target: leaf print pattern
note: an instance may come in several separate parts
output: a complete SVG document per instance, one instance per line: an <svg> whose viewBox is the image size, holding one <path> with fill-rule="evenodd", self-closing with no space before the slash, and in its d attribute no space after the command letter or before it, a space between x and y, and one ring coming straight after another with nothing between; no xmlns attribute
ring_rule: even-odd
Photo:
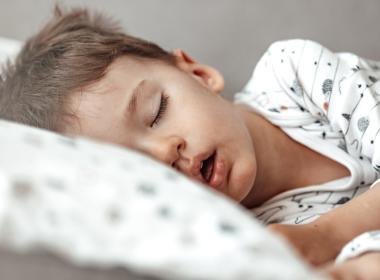
<svg viewBox="0 0 380 280"><path fill-rule="evenodd" d="M378 79L370 75L369 77L368 75L369 80L373 83L375 83L379 80Z"/></svg>
<svg viewBox="0 0 380 280"><path fill-rule="evenodd" d="M330 96L332 92L332 88L333 82L331 79L326 79L323 83L322 87L322 91L325 96L325 97L329 97Z"/></svg>
<svg viewBox="0 0 380 280"><path fill-rule="evenodd" d="M369 121L367 117L363 117L359 119L358 122L358 127L360 131L364 133L368 127L369 125Z"/></svg>
<svg viewBox="0 0 380 280"><path fill-rule="evenodd" d="M351 115L346 113L344 113L342 114L343 118L344 118L348 121L350 121L351 117Z"/></svg>
<svg viewBox="0 0 380 280"><path fill-rule="evenodd" d="M296 94L296 95L301 96L303 95L303 89L298 80L294 80L292 86L291 85L290 90Z"/></svg>

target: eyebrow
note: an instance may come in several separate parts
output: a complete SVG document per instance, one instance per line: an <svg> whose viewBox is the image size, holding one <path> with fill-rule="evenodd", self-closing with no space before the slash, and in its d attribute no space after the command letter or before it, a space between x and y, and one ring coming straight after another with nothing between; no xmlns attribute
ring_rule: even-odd
<svg viewBox="0 0 380 280"><path fill-rule="evenodd" d="M134 88L133 92L128 105L128 110L129 114L134 114L136 110L137 104L137 100L138 96L141 92L141 89L144 85L146 80L145 79L141 81L140 81L138 85Z"/></svg>

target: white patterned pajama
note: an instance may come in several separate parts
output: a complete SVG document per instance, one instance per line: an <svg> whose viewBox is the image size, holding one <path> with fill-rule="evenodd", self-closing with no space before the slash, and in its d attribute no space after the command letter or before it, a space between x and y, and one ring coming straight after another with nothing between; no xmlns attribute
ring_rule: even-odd
<svg viewBox="0 0 380 280"><path fill-rule="evenodd" d="M380 176L380 62L364 59L350 53L334 53L316 42L305 40L290 40L273 43L257 64L252 76L243 90L235 95L234 103L245 104L254 111L262 115L272 123L278 126L293 139L331 159L335 160L349 169L351 176L318 185L307 186L280 194L253 210L256 216L265 223L277 223L298 224L309 223L328 211L349 201L370 188ZM357 255L352 247L359 242L365 243L365 250L380 250L380 240L374 231L358 238L344 248L337 260L341 261Z"/></svg>

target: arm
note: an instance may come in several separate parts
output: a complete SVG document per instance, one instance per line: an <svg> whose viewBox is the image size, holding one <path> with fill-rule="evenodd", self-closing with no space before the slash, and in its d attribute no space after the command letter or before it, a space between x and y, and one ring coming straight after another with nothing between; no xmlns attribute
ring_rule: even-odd
<svg viewBox="0 0 380 280"><path fill-rule="evenodd" d="M324 215L314 222L324 229L324 234L330 241L337 245L332 248L334 257L336 257L343 247L347 243L357 236L365 232L380 229L380 181L372 186L372 188L355 199Z"/></svg>
<svg viewBox="0 0 380 280"><path fill-rule="evenodd" d="M373 185L371 189L355 199L324 215L310 224L302 225L271 225L269 228L280 234L292 244L300 254L308 260L312 265L319 265L335 259L345 244L360 234L369 231L380 229L380 182Z"/></svg>
<svg viewBox="0 0 380 280"><path fill-rule="evenodd" d="M357 237L345 246L337 258L334 264L332 263L322 268L321 272L326 274L335 279L380 279L380 230L364 233Z"/></svg>
<svg viewBox="0 0 380 280"><path fill-rule="evenodd" d="M338 265L330 264L326 266L321 269L322 274L325 274L331 278L335 280L350 279L380 279L380 252L371 252L373 253L368 253L353 259L351 259L343 263Z"/></svg>

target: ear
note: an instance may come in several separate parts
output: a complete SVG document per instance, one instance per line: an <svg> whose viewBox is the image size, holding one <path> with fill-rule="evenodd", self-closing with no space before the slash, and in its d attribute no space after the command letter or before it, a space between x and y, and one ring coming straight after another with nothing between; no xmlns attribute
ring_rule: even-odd
<svg viewBox="0 0 380 280"><path fill-rule="evenodd" d="M182 50L180 49L176 49L172 52L176 59L177 63L177 67L191 75L207 87L214 92L218 94L222 92L224 88L224 79L220 72L214 68L208 65L200 64Z"/></svg>

